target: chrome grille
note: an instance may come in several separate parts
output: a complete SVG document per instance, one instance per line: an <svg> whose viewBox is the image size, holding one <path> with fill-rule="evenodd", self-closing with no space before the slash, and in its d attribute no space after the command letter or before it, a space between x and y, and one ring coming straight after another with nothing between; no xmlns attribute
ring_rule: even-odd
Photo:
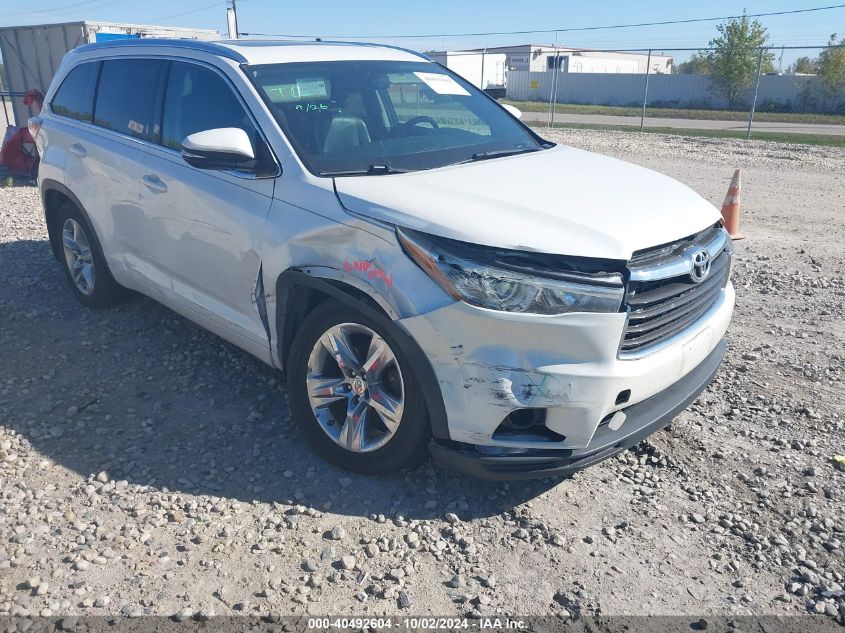
<svg viewBox="0 0 845 633"><path fill-rule="evenodd" d="M657 345L693 324L716 303L728 282L731 256L730 238L719 224L698 234L673 243L635 253L628 265L631 275L626 294L628 320L620 351L620 356L646 353ZM710 263L709 274L699 283L693 282L693 256L702 249L708 252Z"/></svg>

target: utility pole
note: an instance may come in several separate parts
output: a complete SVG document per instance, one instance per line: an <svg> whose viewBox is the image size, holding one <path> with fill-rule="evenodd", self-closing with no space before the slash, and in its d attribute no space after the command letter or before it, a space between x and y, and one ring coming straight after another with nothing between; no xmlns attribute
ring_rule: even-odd
<svg viewBox="0 0 845 633"><path fill-rule="evenodd" d="M559 70L558 68L554 68L550 89L548 127L553 128L555 113L557 98L557 77ZM555 30L554 45L555 54L554 58L553 65L557 67L559 54L558 41L558 32ZM530 67L530 58L529 60L529 69ZM548 68L546 74L548 77Z"/></svg>
<svg viewBox="0 0 845 633"><path fill-rule="evenodd" d="M746 140L751 140L751 138L753 119L756 107L758 97L761 71L764 48L760 46L756 74L756 81L754 93L749 116Z"/></svg>
<svg viewBox="0 0 845 633"><path fill-rule="evenodd" d="M229 39L238 39L239 35L238 26L236 0L229 0L231 6L227 8L227 22Z"/></svg>
<svg viewBox="0 0 845 633"><path fill-rule="evenodd" d="M648 54L646 69L645 79L644 83L643 102L641 114L641 122L640 131L644 132L644 119L646 112L648 94L648 90L652 49L649 49Z"/></svg>

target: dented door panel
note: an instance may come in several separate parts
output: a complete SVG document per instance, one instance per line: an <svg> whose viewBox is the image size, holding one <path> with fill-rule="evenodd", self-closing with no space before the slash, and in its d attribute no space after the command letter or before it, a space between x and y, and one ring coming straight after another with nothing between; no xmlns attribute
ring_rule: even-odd
<svg viewBox="0 0 845 633"><path fill-rule="evenodd" d="M250 179L223 172L199 170L189 166L174 151L164 148L153 148L143 159L146 172L157 174L166 187L166 192L154 192L143 186L139 206L145 214L144 229L136 238L136 249L126 257L138 282L151 286L166 296L183 303L190 309L233 330L239 335L267 346L266 331L253 301L256 276L261 265L260 240L271 204L274 179Z"/></svg>

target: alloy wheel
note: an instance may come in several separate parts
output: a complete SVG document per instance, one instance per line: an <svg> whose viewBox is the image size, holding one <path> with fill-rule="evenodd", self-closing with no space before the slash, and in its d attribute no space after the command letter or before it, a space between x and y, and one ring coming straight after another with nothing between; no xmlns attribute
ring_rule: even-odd
<svg viewBox="0 0 845 633"><path fill-rule="evenodd" d="M308 360L307 390L309 402L313 413L324 432L342 448L358 453L374 451L383 446L394 436L401 422L404 410L404 382L397 357L386 341L373 330L363 325L354 323L341 323L331 327L316 341Z"/></svg>
<svg viewBox="0 0 845 633"><path fill-rule="evenodd" d="M84 295L89 296L94 292L95 272L93 257L88 239L82 226L74 218L67 218L64 223L62 231L63 247L66 263L72 280L77 289Z"/></svg>

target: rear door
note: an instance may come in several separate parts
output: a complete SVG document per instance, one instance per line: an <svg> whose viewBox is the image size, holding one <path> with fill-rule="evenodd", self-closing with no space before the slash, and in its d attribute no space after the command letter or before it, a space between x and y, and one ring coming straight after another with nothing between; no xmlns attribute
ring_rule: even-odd
<svg viewBox="0 0 845 633"><path fill-rule="evenodd" d="M133 259L132 265L139 278L194 311L226 328L263 346L268 346L267 333L253 299L261 262L260 243L272 199L274 177L257 178L253 174L196 169L184 162L180 155L181 142L186 136L199 131L228 127L243 128L251 138L256 158L273 168L264 173L274 173L275 163L269 148L247 108L229 80L217 68L198 62L173 60L170 65L164 95L160 145L144 156L141 178L140 204L146 215L139 251L144 256Z"/></svg>
<svg viewBox="0 0 845 633"><path fill-rule="evenodd" d="M41 179L49 178L67 184L66 172L68 153L78 150L74 145L90 126L93 118L93 108L94 94L100 66L98 61L78 63L65 75L46 108L48 112L44 118L44 124L38 136L40 157L39 175Z"/></svg>
<svg viewBox="0 0 845 633"><path fill-rule="evenodd" d="M76 194L96 227L110 267L119 280L124 279L132 261L138 259L139 242L145 231L146 220L140 196L143 158L160 136L160 105L167 64L165 60L111 58L99 63L92 117L94 125L79 126L69 144L65 170L67 187ZM53 111L60 114L54 100Z"/></svg>

